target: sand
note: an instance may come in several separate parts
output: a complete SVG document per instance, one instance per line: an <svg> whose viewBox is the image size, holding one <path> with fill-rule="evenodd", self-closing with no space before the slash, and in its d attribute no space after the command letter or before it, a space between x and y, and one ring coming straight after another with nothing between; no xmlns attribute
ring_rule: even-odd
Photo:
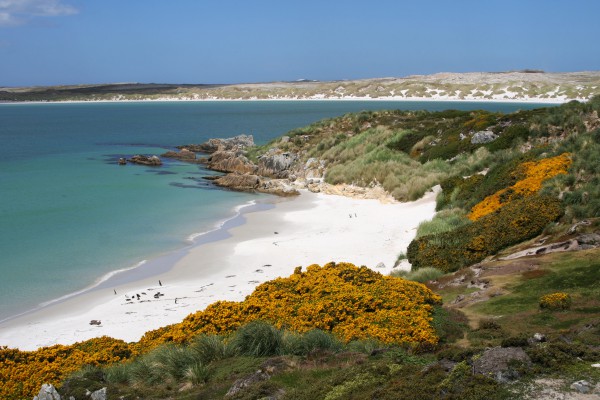
<svg viewBox="0 0 600 400"><path fill-rule="evenodd" d="M390 274L399 252L404 252L415 234L418 223L432 218L435 213L435 191L430 192L417 202L384 204L376 200L355 199L341 196L310 193L304 190L298 198L275 200L275 207L269 210L246 212L238 220L241 224L216 232L221 239L198 244L163 258L172 265L149 272L146 264L120 277L108 281L92 290L0 324L0 345L29 350L56 344L66 345L104 335L128 341L137 341L147 331L180 321L186 316L218 300L242 301L259 283L292 274L295 267L344 261L367 266L383 274ZM89 324L93 320L99 324Z"/></svg>

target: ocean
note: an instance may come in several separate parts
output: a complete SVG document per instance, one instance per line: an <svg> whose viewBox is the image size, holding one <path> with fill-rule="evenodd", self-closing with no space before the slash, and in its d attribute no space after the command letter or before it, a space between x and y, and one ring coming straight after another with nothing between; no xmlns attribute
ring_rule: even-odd
<svg viewBox="0 0 600 400"><path fill-rule="evenodd" d="M313 101L216 101L212 102L153 102L0 104L0 143L3 150L0 159L0 321L55 300L93 287L118 271L143 267L146 261L192 245L202 233L216 229L239 212L240 207L246 204L268 202L269 195L242 193L216 188L201 177L216 174L200 166L165 159L163 167L117 166L117 158L140 154L160 154L180 144L201 143L212 137L228 137L240 134L253 134L256 143L262 144L290 130L321 119L363 110L388 109L483 109L506 112L543 106L539 104L453 102Z"/></svg>

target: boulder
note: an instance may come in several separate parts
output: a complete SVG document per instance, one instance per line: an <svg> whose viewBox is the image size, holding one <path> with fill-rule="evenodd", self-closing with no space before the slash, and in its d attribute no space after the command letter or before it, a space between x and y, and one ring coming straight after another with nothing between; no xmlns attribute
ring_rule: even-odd
<svg viewBox="0 0 600 400"><path fill-rule="evenodd" d="M577 381L570 385L570 388L580 393L585 394L590 393L593 389L593 387L588 381L584 380L579 380L581 381Z"/></svg>
<svg viewBox="0 0 600 400"><path fill-rule="evenodd" d="M483 144L491 142L497 139L498 135L494 134L493 132L489 130L484 130L486 131L480 131L473 134L471 138L471 143L474 144Z"/></svg>
<svg viewBox="0 0 600 400"><path fill-rule="evenodd" d="M132 163L137 164L149 166L158 166L162 165L162 162L158 156L154 155L150 156L140 155L135 155L131 157L131 158L127 160Z"/></svg>
<svg viewBox="0 0 600 400"><path fill-rule="evenodd" d="M213 153L219 151L239 149L243 149L254 146L253 135L242 135L244 134L229 138L217 138L209 139L208 141L201 144L191 144L177 147L181 149L185 148L193 152Z"/></svg>
<svg viewBox="0 0 600 400"><path fill-rule="evenodd" d="M244 174L254 174L256 170L256 166L250 161L247 158L241 151L220 150L213 153L207 160L207 167L216 171L233 173Z"/></svg>
<svg viewBox="0 0 600 400"><path fill-rule="evenodd" d="M50 384L43 384L38 395L34 397L34 400L61 400L61 397L54 386Z"/></svg>
<svg viewBox="0 0 600 400"><path fill-rule="evenodd" d="M520 374L513 368L509 366L516 361L528 366L531 365L531 360L522 348L516 347L495 347L485 350L481 356L473 361L473 369L474 373L492 377L500 383L505 383L518 378Z"/></svg>
<svg viewBox="0 0 600 400"><path fill-rule="evenodd" d="M106 400L107 398L107 388L105 387L91 393L90 398L92 400Z"/></svg>
<svg viewBox="0 0 600 400"><path fill-rule="evenodd" d="M271 179L265 178L252 174L242 174L233 173L216 178L213 182L219 186L241 191L258 192L273 194L283 196L289 196L298 195L299 193L290 183L288 180L278 179Z"/></svg>
<svg viewBox="0 0 600 400"><path fill-rule="evenodd" d="M276 149L273 149L259 158L258 165L257 174L265 177L278 178L289 178L292 168L298 159L297 154L288 152L280 152Z"/></svg>
<svg viewBox="0 0 600 400"><path fill-rule="evenodd" d="M196 158L196 154L192 151L191 151L186 148L182 148L179 152L173 151L169 151L161 155L161 157L177 159L182 161L191 162L197 162Z"/></svg>

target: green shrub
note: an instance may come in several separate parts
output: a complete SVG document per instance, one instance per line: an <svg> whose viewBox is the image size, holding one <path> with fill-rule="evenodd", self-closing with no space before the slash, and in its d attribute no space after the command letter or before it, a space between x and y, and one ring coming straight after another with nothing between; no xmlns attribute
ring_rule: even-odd
<svg viewBox="0 0 600 400"><path fill-rule="evenodd" d="M495 212L487 215L470 224L462 226L449 232L421 237L412 241L408 247L407 256L414 269L426 267L434 267L446 272L452 272L469 265L476 263L504 248L531 238L541 233L549 223L556 220L562 215L563 211L560 200L552 197L536 195L513 201Z"/></svg>

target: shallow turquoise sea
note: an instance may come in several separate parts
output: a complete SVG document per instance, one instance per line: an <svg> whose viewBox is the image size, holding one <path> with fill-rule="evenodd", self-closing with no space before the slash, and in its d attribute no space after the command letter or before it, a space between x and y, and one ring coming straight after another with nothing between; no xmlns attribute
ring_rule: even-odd
<svg viewBox="0 0 600 400"><path fill-rule="evenodd" d="M132 267L146 260L188 246L193 235L211 230L236 213L235 207L246 203L265 201L265 196L216 189L200 177L211 174L200 166L168 161L161 167L117 166L116 159L135 154L160 154L178 144L200 143L212 137L227 137L243 133L253 134L256 142L261 144L292 129L321 119L355 111L379 109L485 109L505 112L541 106L530 104L418 102L307 101L283 102L164 102L53 104L0 104L0 144L2 151L0 159L0 320L36 307L41 304L90 287L112 272Z"/></svg>

